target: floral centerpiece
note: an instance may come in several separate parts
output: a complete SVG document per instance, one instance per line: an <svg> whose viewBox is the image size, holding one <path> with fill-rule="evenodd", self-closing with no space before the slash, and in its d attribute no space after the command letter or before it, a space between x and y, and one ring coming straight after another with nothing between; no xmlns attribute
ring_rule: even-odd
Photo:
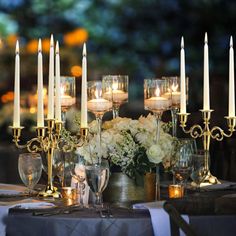
<svg viewBox="0 0 236 236"><path fill-rule="evenodd" d="M177 151L177 140L168 133L170 126L168 123L162 123L160 133L160 140L156 143L154 143L156 132L156 120L153 115L149 114L147 117L141 116L137 121L129 118L121 118L119 117L110 121L104 122L101 136L102 142L101 152L103 157L109 159L114 164L120 166L122 171L132 178L135 178L136 174L142 175L151 171L156 164L161 163L163 164L164 168L168 168L174 160L176 149ZM99 151L97 141L97 129L96 122L91 122L89 128L90 134L88 138L88 142L83 146L78 148L77 152L81 155L88 161L94 161Z"/></svg>

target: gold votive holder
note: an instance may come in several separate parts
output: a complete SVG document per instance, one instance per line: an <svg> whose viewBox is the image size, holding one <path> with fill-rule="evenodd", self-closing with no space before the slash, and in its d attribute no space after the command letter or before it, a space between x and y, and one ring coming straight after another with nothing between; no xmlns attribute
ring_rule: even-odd
<svg viewBox="0 0 236 236"><path fill-rule="evenodd" d="M68 187L62 187L61 191L62 197L62 198L67 199L76 200L77 198L77 190L76 188Z"/></svg>
<svg viewBox="0 0 236 236"><path fill-rule="evenodd" d="M154 201L155 199L155 186L156 174L154 173L149 172L145 174L144 179L145 198L146 201Z"/></svg>
<svg viewBox="0 0 236 236"><path fill-rule="evenodd" d="M184 195L184 187L181 185L177 185L178 184L174 185L169 185L169 198L182 198Z"/></svg>

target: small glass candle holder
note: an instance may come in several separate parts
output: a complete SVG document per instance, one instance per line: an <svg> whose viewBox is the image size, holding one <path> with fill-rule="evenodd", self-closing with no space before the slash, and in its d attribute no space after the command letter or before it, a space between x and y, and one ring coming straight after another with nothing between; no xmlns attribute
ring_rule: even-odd
<svg viewBox="0 0 236 236"><path fill-rule="evenodd" d="M62 121L65 122L65 115L69 108L73 106L76 102L76 88L75 77L67 76L61 76L60 79L61 100L62 117Z"/></svg>
<svg viewBox="0 0 236 236"><path fill-rule="evenodd" d="M69 199L76 200L77 198L77 190L76 188L68 187L62 187L61 192L63 198L65 199Z"/></svg>
<svg viewBox="0 0 236 236"><path fill-rule="evenodd" d="M169 198L182 198L184 195L184 186L182 185L169 185Z"/></svg>
<svg viewBox="0 0 236 236"><path fill-rule="evenodd" d="M108 96L109 97L112 93L113 111L113 118L117 118L119 115L119 109L121 105L127 102L128 102L128 76L126 75L104 75L102 79L103 82L105 87L105 92L104 96Z"/></svg>

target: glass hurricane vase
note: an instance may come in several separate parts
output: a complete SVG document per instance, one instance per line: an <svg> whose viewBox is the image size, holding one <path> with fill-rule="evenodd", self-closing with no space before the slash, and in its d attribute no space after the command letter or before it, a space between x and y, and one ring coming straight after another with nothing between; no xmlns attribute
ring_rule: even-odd
<svg viewBox="0 0 236 236"><path fill-rule="evenodd" d="M168 81L165 79L145 79L144 82L144 105L145 109L153 112L156 120L157 125L156 126L156 134L154 140L154 144L158 144L160 137L160 125L161 119L163 112L169 109L171 104L171 99L170 101L171 95L169 91L168 93ZM159 163L156 163L156 181L155 186L156 188L155 193L155 198L156 200L160 200L160 186L159 167Z"/></svg>
<svg viewBox="0 0 236 236"><path fill-rule="evenodd" d="M101 136L102 118L105 112L106 112L112 109L112 94L108 95L105 91L105 86L104 82L100 81L89 81L88 84L87 88L88 92L88 101L87 103L88 111L92 112L95 116L96 117L98 130L97 129L98 145L98 158L96 162L101 163L102 154L101 153Z"/></svg>
<svg viewBox="0 0 236 236"><path fill-rule="evenodd" d="M168 77L161 77L167 81L168 91L169 94L170 92L171 100L171 108L172 126L172 135L173 137L177 137L177 130L178 114L180 107L180 93L181 95L180 86L180 77L176 76L172 76ZM185 87L186 94L186 104L188 100L188 78L186 78L186 84L185 82L186 88Z"/></svg>
<svg viewBox="0 0 236 236"><path fill-rule="evenodd" d="M109 96L112 95L113 109L112 107L113 113L113 118L117 118L119 115L119 109L121 105L127 102L128 102L128 76L126 75L104 75L102 79L103 82L105 87L105 96Z"/></svg>
<svg viewBox="0 0 236 236"><path fill-rule="evenodd" d="M74 105L76 102L76 90L75 77L69 76L61 76L60 79L61 100L62 116L62 121L65 122L66 117L66 113L70 107Z"/></svg>

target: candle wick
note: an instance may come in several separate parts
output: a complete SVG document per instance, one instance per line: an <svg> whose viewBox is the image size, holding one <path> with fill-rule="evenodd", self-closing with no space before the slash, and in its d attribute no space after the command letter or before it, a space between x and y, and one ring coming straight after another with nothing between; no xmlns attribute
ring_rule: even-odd
<svg viewBox="0 0 236 236"><path fill-rule="evenodd" d="M182 35L181 40L181 49L184 49L184 39Z"/></svg>
<svg viewBox="0 0 236 236"><path fill-rule="evenodd" d="M230 40L230 47L233 48L233 39L231 35Z"/></svg>
<svg viewBox="0 0 236 236"><path fill-rule="evenodd" d="M208 37L206 32L205 35L205 39L204 40L205 44L208 44Z"/></svg>

